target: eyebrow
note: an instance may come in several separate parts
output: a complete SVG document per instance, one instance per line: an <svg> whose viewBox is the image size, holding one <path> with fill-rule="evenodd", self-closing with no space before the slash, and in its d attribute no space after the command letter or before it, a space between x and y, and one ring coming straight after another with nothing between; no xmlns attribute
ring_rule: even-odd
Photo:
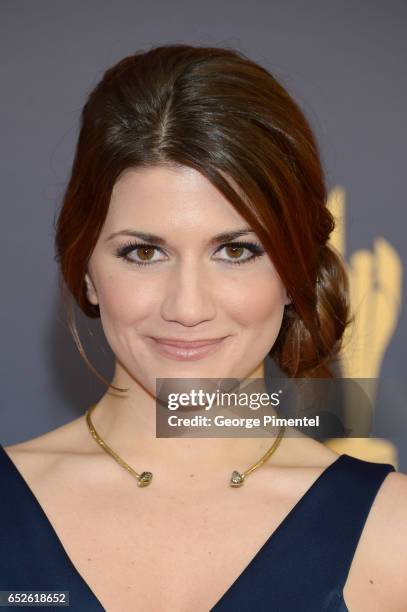
<svg viewBox="0 0 407 612"><path fill-rule="evenodd" d="M111 240L117 236L123 235L124 236L130 236L142 239L143 241L154 243L158 245L163 246L167 244L165 239L155 234L148 233L129 229L125 229L111 234L107 237L106 242ZM215 235L209 242L210 245L214 245L232 240L235 238L254 232L249 226L241 229L228 231Z"/></svg>

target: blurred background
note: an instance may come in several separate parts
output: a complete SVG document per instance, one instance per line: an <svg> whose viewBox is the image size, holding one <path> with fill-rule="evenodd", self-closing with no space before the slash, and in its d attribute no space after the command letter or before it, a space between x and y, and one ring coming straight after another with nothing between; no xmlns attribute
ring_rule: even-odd
<svg viewBox="0 0 407 612"><path fill-rule="evenodd" d="M338 220L332 242L345 258L351 282L351 298L357 324L347 339L339 376L367 380L375 414L375 427L370 438L333 438L324 442L336 450L375 461L388 461L407 473L407 368L404 266L407 258L405 185L407 84L406 71L407 49L407 3L403 1L336 1L262 0L242 1L122 0L52 1L4 0L0 3L1 137L1 334L2 342L1 367L0 444L11 444L37 436L79 416L104 393L104 387L84 364L68 331L58 289L57 270L53 249L54 223L72 164L80 112L87 96L107 68L126 55L161 44L180 43L235 47L271 71L302 107L318 139L330 193L328 204ZM77 323L82 342L92 363L107 379L113 375L113 358L98 321L88 320L77 311ZM267 363L266 373L272 375L273 364Z"/></svg>

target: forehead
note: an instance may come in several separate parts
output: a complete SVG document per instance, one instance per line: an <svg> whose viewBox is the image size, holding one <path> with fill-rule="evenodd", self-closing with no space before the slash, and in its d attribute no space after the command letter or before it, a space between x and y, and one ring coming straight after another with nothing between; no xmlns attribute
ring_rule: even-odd
<svg viewBox="0 0 407 612"><path fill-rule="evenodd" d="M140 226L142 223L144 229L153 231L153 228L177 229L212 228L216 231L220 231L220 226L227 226L229 230L246 224L243 218L210 181L195 169L188 167L153 166L146 168L128 169L124 171L115 184L113 190L106 222L106 226L110 229L118 224ZM227 178L233 188L238 189L231 179Z"/></svg>

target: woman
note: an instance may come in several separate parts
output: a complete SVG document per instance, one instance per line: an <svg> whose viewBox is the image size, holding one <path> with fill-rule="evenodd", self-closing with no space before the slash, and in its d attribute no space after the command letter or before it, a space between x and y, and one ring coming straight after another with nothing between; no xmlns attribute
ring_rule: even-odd
<svg viewBox="0 0 407 612"><path fill-rule="evenodd" d="M69 590L72 610L209 611L397 611L406 610L407 536L407 477L387 464L376 464L335 453L310 437L287 431L283 438L155 438L156 378L264 379L264 359L268 354L288 378L329 378L350 318L346 272L338 254L326 244L335 224L326 204L327 195L317 147L309 125L296 103L268 71L234 50L170 44L127 57L107 71L84 105L75 160L56 227L56 248L73 337L87 362L73 321L70 295L88 317L98 317L115 358L115 375L101 399L81 417L39 437L0 449L2 481L9 491L1 508L1 589ZM255 464L272 447L272 453L236 491L228 481L231 471Z"/></svg>

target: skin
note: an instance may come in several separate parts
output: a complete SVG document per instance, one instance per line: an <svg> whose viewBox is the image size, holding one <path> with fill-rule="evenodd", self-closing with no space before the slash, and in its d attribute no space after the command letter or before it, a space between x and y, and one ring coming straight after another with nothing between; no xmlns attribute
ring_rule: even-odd
<svg viewBox="0 0 407 612"><path fill-rule="evenodd" d="M90 438L84 415L42 436L5 448L35 494L76 567L107 609L208 610L215 603L319 476L338 456L327 447L305 436L285 436L275 453L238 492L224 483L231 470L249 467L269 448L272 438L155 438L155 378L264 378L263 360L277 338L288 296L268 254L243 264L229 264L234 253L208 244L217 233L246 227L245 221L203 176L190 168L157 167L123 172L114 188L106 221L90 259L86 277L89 301L100 306L102 328L116 359L113 385L130 389L126 395L108 390L98 403L91 419L100 435L137 471L152 470L154 482L144 492L135 487L129 475ZM400 612L405 611L407 563L407 475L389 473L374 500L356 551L344 591L346 604L352 612ZM162 356L145 341L148 334L189 339L229 336L215 353L197 361L174 361ZM116 251L131 239L123 236L107 240L111 234L126 229L155 233L168 241L161 251L148 254L158 262L141 268L116 257ZM253 233L239 239L259 243ZM139 260L143 253L134 251L129 256ZM246 250L237 257L244 259L250 255Z"/></svg>

